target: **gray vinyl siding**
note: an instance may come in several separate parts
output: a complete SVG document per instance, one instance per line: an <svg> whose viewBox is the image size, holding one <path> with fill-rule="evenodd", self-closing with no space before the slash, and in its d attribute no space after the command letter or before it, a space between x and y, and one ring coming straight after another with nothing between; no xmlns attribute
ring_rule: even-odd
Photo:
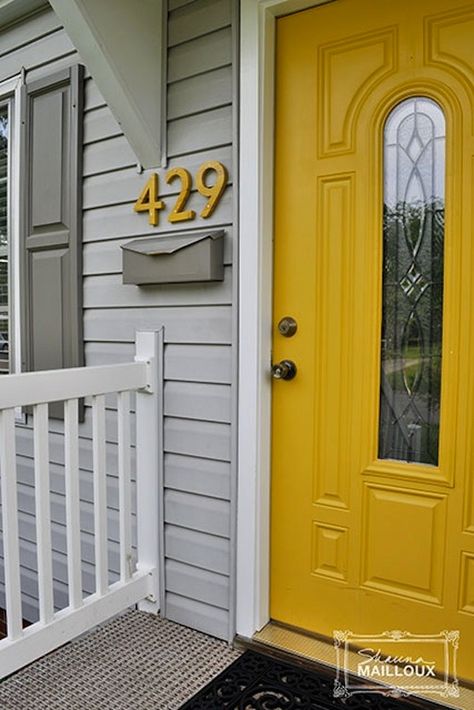
<svg viewBox="0 0 474 710"><path fill-rule="evenodd" d="M232 343L234 339L235 311L232 306L236 272L233 265L236 243L233 188L228 187L218 210L211 219L226 229L225 260L225 279L220 289L204 288L193 294L196 313L194 326L191 322L185 346L177 327L165 353L165 377L173 399L168 403L165 388L165 461L164 474L165 496L166 614L169 618L222 637L232 635L232 577L232 498L234 467L232 423L234 402ZM233 61L236 28L232 26L234 3L230 0L169 0L168 45L167 143L170 162L185 166L193 173L203 160L216 159L228 166L230 183L234 183L235 127L233 99L235 95L235 67ZM187 382L178 382L172 368L181 368L188 351L186 380L195 382L191 397ZM198 352L199 346L206 350L201 357Z"/></svg>
<svg viewBox="0 0 474 710"><path fill-rule="evenodd" d="M135 330L165 327L164 406L165 614L168 618L226 639L232 637L232 570L234 465L235 355L236 312L234 305L236 236L235 221L234 165L236 125L234 119L235 73L234 56L236 29L232 22L236 4L230 0L170 0L168 23L167 140L168 166L185 166L193 176L204 161L217 159L228 167L230 184L212 218L171 225L162 211L159 229L149 226L147 216L134 214L133 206L149 174L137 172L137 159L86 68L83 169L83 311L85 364L89 366L131 361L134 355ZM218 283L169 285L143 288L121 284L121 245L133 237L188 231L204 228L225 228L225 279ZM0 36L0 78L13 75L24 65L35 79L79 60L52 12L45 12ZM37 595L32 454L32 431L29 425L17 427L24 616L35 620ZM55 598L58 608L67 605L67 578L64 503L63 448L63 421L50 420L50 430ZM80 462L83 581L85 591L94 592L94 576L91 411L87 400L84 423L80 425ZM110 581L117 579L118 561L117 461L115 399L107 398L107 442L110 561ZM160 169L160 194L171 208L178 185L167 185ZM187 207L200 212L204 200L194 189Z"/></svg>

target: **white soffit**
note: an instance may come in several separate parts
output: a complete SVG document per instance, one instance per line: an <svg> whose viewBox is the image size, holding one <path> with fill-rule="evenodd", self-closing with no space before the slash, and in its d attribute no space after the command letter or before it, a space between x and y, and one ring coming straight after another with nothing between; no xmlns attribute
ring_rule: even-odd
<svg viewBox="0 0 474 710"><path fill-rule="evenodd" d="M50 0L51 5L96 82L99 89L123 131L143 167L154 167L161 163L163 52L163 19L162 0L54 0Z"/></svg>

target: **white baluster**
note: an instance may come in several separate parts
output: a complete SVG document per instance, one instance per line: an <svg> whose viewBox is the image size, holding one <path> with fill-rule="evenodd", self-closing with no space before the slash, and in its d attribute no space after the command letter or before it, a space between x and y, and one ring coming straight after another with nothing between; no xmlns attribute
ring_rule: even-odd
<svg viewBox="0 0 474 710"><path fill-rule="evenodd" d="M49 447L48 418L48 404L36 404L33 409L34 433L34 458L37 548L38 570L39 602L40 620L45 624L51 621L54 613L52 567L51 528L50 503Z"/></svg>
<svg viewBox="0 0 474 710"><path fill-rule="evenodd" d="M94 487L94 514L95 548L96 592L101 595L105 594L108 588L108 560L107 537L107 502L106 479L106 440L105 417L105 398L103 394L92 398L93 414L93 465Z"/></svg>
<svg viewBox="0 0 474 710"><path fill-rule="evenodd" d="M130 392L119 392L118 397L118 464L119 486L119 517L120 539L120 576L122 581L128 580L131 575L131 494L130 457L131 453L130 446Z"/></svg>
<svg viewBox="0 0 474 710"><path fill-rule="evenodd" d="M0 412L0 468L2 499L2 506L5 576L6 604L8 639L13 640L21 636L22 632L22 618L19 547L17 483L15 428L15 411L12 407Z"/></svg>
<svg viewBox="0 0 474 710"><path fill-rule="evenodd" d="M82 604L81 551L80 544L80 505L79 482L79 460L78 445L79 441L78 420L78 399L70 399L65 402L64 418L65 432L65 481L66 503L67 547L68 580L69 596L69 604L72 609L78 609Z"/></svg>

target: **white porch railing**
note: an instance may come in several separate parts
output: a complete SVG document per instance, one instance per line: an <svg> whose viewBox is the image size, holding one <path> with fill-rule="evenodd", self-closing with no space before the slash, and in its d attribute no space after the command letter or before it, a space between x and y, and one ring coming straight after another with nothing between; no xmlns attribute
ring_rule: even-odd
<svg viewBox="0 0 474 710"><path fill-rule="evenodd" d="M135 363L2 376L0 380L0 463L7 628L8 636L0 642L0 678L8 675L130 606L139 602L142 609L158 612L159 534L158 530L161 435L162 332L142 332L137 334ZM15 427L15 407L33 406L36 539L38 570L39 618L37 622L23 629L22 618ZM64 401L65 502L67 546L68 606L60 611L54 611L51 530L48 413L48 402ZM95 568L95 593L84 598L82 588L79 477L79 443L78 398L90 397L92 401L92 434ZM105 395L117 392L120 579L109 586L107 525ZM132 532L131 498L130 394L133 390L136 394L137 561L135 572L131 568Z"/></svg>

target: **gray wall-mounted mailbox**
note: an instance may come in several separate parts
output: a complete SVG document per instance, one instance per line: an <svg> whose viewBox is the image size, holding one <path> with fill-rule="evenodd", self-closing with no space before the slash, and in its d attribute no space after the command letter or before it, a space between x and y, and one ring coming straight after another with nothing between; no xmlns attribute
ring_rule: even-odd
<svg viewBox="0 0 474 710"><path fill-rule="evenodd" d="M123 283L140 285L224 280L223 242L224 230L218 230L187 234L181 233L164 237L150 237L135 239L122 245L123 255Z"/></svg>

